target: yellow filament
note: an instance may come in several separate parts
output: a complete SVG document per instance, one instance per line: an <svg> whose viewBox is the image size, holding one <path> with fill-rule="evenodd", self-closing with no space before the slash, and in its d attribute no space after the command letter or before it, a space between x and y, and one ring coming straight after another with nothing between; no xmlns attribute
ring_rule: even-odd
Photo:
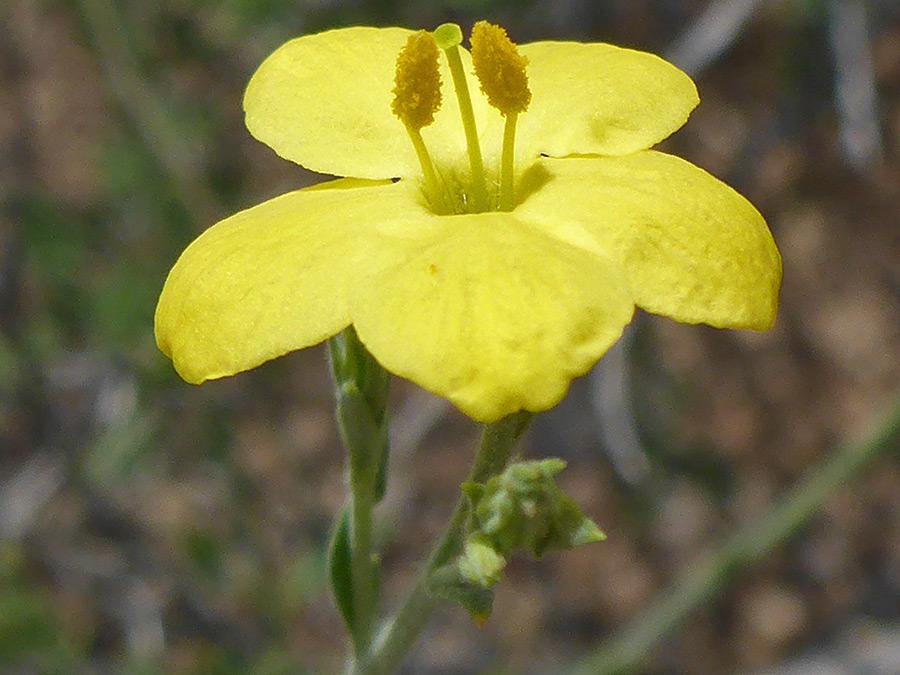
<svg viewBox="0 0 900 675"><path fill-rule="evenodd" d="M442 101L441 94L441 81L438 62L439 52L433 37L428 31L422 30L412 34L398 56L395 73L394 98L391 105L391 110L403 123L407 128L418 130L434 122L434 114L440 107Z"/></svg>
<svg viewBox="0 0 900 675"><path fill-rule="evenodd" d="M407 126L407 130L423 172L425 187L425 195L434 211L438 213L449 213L450 211L445 201L433 163L422 138L420 130Z"/></svg>
<svg viewBox="0 0 900 675"><path fill-rule="evenodd" d="M515 130L518 113L513 112L506 115L502 145L499 198L499 211L512 211L514 204L514 180Z"/></svg>

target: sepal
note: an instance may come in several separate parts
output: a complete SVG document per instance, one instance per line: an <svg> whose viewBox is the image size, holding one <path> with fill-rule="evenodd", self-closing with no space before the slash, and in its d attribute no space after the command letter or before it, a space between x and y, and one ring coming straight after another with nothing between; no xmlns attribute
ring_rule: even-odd
<svg viewBox="0 0 900 675"><path fill-rule="evenodd" d="M451 601L460 604L478 626L482 627L491 614L493 602L493 591L479 584L466 579L461 572L457 559L433 571L429 576L429 591L434 595Z"/></svg>

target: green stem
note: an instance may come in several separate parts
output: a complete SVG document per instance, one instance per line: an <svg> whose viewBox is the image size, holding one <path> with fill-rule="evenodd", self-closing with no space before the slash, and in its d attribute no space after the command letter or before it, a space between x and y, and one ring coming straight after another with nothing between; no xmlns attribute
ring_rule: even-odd
<svg viewBox="0 0 900 675"><path fill-rule="evenodd" d="M355 660L362 663L367 659L371 645L373 624L377 611L377 564L373 551L373 508L383 492L383 479L388 452L386 407L389 376L366 350L352 326L328 341L329 356L336 387L337 410L336 415L342 439L348 454L350 493L350 527L349 538L352 596L350 628Z"/></svg>
<svg viewBox="0 0 900 675"><path fill-rule="evenodd" d="M365 662L356 662L350 671L351 675L384 675L395 672L403 658L425 626L427 619L440 600L431 596L428 590L429 574L448 561L460 548L468 507L466 498L461 496L457 502L449 523L430 554L414 585L399 610L387 623L379 637L369 660ZM515 443L525 430L533 414L524 411L509 416L484 428L479 449L466 482L486 482L489 478L502 472L510 460Z"/></svg>
<svg viewBox="0 0 900 675"><path fill-rule="evenodd" d="M499 203L499 211L512 211L514 204L514 167L515 145L515 133L518 114L514 112L506 115L502 145Z"/></svg>
<svg viewBox="0 0 900 675"><path fill-rule="evenodd" d="M822 506L829 497L842 488L869 462L883 452L897 449L900 442L900 401L898 401L885 421L867 438L840 446L761 519L750 523L730 538L700 566L688 571L651 607L631 625L593 654L582 661L573 671L575 675L612 675L636 671L654 647L690 613L722 587L736 571L757 561L801 528Z"/></svg>
<svg viewBox="0 0 900 675"><path fill-rule="evenodd" d="M466 138L468 155L472 174L472 180L473 200L476 211L483 212L488 210L488 196L484 168L476 124L464 69L461 59L458 46L454 45L443 50L447 57L458 101Z"/></svg>
<svg viewBox="0 0 900 675"><path fill-rule="evenodd" d="M355 621L353 641L354 657L357 662L363 662L368 656L371 646L372 628L377 608L376 578L372 542L372 513L375 501L375 479L374 471L366 471L354 470L351 462L351 560L353 584L353 609Z"/></svg>

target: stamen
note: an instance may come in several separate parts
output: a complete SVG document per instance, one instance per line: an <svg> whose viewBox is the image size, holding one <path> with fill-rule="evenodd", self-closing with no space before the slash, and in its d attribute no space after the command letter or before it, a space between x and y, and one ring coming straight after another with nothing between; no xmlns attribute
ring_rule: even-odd
<svg viewBox="0 0 900 675"><path fill-rule="evenodd" d="M488 210L488 196L483 163L473 109L458 45L462 42L462 31L454 24L443 24L434 31L435 39L447 57L458 101L467 143L467 148L472 176L472 195L475 209L482 212Z"/></svg>
<svg viewBox="0 0 900 675"><path fill-rule="evenodd" d="M390 109L403 123L408 133L423 172L426 196L435 210L445 210L446 206L438 182L434 166L421 135L421 128L433 124L435 112L440 108L442 101L439 65L439 52L433 36L424 29L412 34L398 56L395 72L394 98Z"/></svg>
<svg viewBox="0 0 900 675"><path fill-rule="evenodd" d="M514 184L515 129L518 114L526 110L531 100L526 71L527 58L521 56L503 28L480 20L474 25L471 38L473 65L482 90L490 105L498 109L505 120L501 159L499 209L509 211L514 207Z"/></svg>

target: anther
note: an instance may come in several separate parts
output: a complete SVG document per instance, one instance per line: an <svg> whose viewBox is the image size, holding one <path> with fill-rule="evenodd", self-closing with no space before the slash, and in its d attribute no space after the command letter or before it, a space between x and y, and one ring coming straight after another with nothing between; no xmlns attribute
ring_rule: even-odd
<svg viewBox="0 0 900 675"><path fill-rule="evenodd" d="M429 125L434 121L434 113L441 107L441 81L439 69L439 51L434 39L429 31L421 30L412 34L398 56L395 73L394 98L391 105L391 110L403 123L406 127L417 130Z"/></svg>
<svg viewBox="0 0 900 675"><path fill-rule="evenodd" d="M526 71L527 59L519 54L514 44L508 37L504 28L483 21L474 24L471 36L472 58L476 75L489 104L499 110L503 116L525 112L531 100Z"/></svg>

